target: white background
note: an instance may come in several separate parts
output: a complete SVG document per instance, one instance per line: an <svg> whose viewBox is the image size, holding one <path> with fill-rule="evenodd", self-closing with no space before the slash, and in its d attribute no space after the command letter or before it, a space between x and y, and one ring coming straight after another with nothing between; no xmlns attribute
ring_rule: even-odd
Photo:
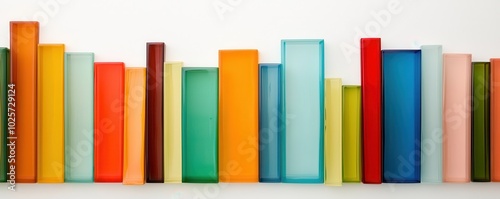
<svg viewBox="0 0 500 199"><path fill-rule="evenodd" d="M166 60L184 61L186 66L218 66L218 49L243 48L258 48L261 62L280 62L280 40L287 38L325 38L326 77L342 77L345 84L360 84L360 78L358 42L361 36L382 37L382 48L417 48L423 44L442 44L444 52L472 53L474 61L486 61L492 57L500 57L500 1L494 0L338 0L170 0L163 1L99 0L18 0L14 1L0 0L0 46L9 46L9 20L37 20L41 22L40 43L65 43L67 51L88 51L96 53L96 61L123 61L128 66L145 66L145 41L164 41L166 45ZM329 187L322 185L282 184L149 184L142 186L126 186L119 184L66 184L53 185L35 184L19 184L15 193L7 190L7 184L0 185L0 198L153 198L199 198L203 199L220 198L441 198L498 198L500 193L500 183L442 184L425 184L379 185L345 184L341 187Z"/></svg>

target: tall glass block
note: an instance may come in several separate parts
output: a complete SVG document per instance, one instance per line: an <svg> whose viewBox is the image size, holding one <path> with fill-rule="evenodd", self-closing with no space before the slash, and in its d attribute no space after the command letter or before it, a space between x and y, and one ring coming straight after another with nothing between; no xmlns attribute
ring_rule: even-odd
<svg viewBox="0 0 500 199"><path fill-rule="evenodd" d="M443 182L470 182L471 174L471 110L471 84L472 80L471 67L471 54L449 54L445 53L443 56Z"/></svg>
<svg viewBox="0 0 500 199"><path fill-rule="evenodd" d="M490 162L491 170L491 182L500 182L500 123L496 122L500 116L500 58L490 58L491 67L491 71L490 94L490 122L490 140L490 152L491 164Z"/></svg>
<svg viewBox="0 0 500 199"><path fill-rule="evenodd" d="M473 106L472 113L472 131L471 174L471 180L474 182L490 182L490 95L489 91L490 87L490 62L472 62L472 98Z"/></svg>
<svg viewBox="0 0 500 199"><path fill-rule="evenodd" d="M36 122L37 118L37 112L36 102L37 96L36 92L37 86L37 53L39 38L39 23L35 21L15 21L10 23L10 59L11 63L10 78L10 83L15 84L16 96L16 118L23 118L16 120L16 160L15 165L16 171L15 175L17 183L32 183L36 182L37 172L37 126Z"/></svg>
<svg viewBox="0 0 500 199"><path fill-rule="evenodd" d="M339 78L326 78L325 81L325 121L324 144L324 153L325 175L324 181L326 185L341 186L343 181L342 160L342 117L342 91L343 93L342 80Z"/></svg>
<svg viewBox="0 0 500 199"><path fill-rule="evenodd" d="M94 53L65 53L64 84L64 106L65 148L65 182L94 182L93 176L94 164L93 160L94 150L93 152L94 144Z"/></svg>
<svg viewBox="0 0 500 199"><path fill-rule="evenodd" d="M165 183L182 183L182 132L181 128L182 124L182 70L183 62L167 62L164 65L164 114L163 118L164 122L164 179Z"/></svg>
<svg viewBox="0 0 500 199"><path fill-rule="evenodd" d="M10 171L8 164L8 160L7 154L11 150L7 151L7 137L9 136L8 125L7 113L8 105L7 92L8 86L8 72L10 66L9 57L9 48L0 48L0 182L7 182L7 175Z"/></svg>
<svg viewBox="0 0 500 199"><path fill-rule="evenodd" d="M124 153L123 164L123 184L132 185L144 184L145 180L144 158L145 146L145 107L146 95L145 97L146 89L146 68L139 68L127 67L125 70L125 83L124 106L124 148L123 155Z"/></svg>
<svg viewBox="0 0 500 199"><path fill-rule="evenodd" d="M219 181L218 155L218 68L213 67L197 68L184 67L182 70L183 75L182 84L182 181L192 183L215 183ZM233 170L224 172L223 177L229 176Z"/></svg>
<svg viewBox="0 0 500 199"><path fill-rule="evenodd" d="M420 182L420 160L421 120L421 50L382 50L382 56L383 78L383 108L384 127L383 170L383 181L389 183L416 183Z"/></svg>
<svg viewBox="0 0 500 199"><path fill-rule="evenodd" d="M285 132L282 137L282 181L290 183L323 183L324 179L323 148L324 116L324 40L282 40L281 44L282 52L283 76L285 84L284 94L285 98L285 111L286 119Z"/></svg>
<svg viewBox="0 0 500 199"><path fill-rule="evenodd" d="M362 178L361 141L361 86L343 86L342 103L342 151L342 182L361 182Z"/></svg>
<svg viewBox="0 0 500 199"><path fill-rule="evenodd" d="M267 63L263 64L259 64L259 148L259 182L281 182L280 140L280 135L281 137L284 122L283 118L284 118L282 106L283 102L283 98L281 90L283 89L283 83L281 77L281 64L276 64Z"/></svg>
<svg viewBox="0 0 500 199"><path fill-rule="evenodd" d="M147 98L146 113L146 181L149 183L164 183L163 148L163 121L163 80L164 54L165 44L162 42L148 42L147 45L147 85L146 94Z"/></svg>
<svg viewBox="0 0 500 199"><path fill-rule="evenodd" d="M382 79L381 56L381 38L363 38L360 40L361 64L361 78L362 100L362 137L363 135L362 144L362 160L362 172L363 170L362 179L363 183L367 183L378 184L382 182L382 97Z"/></svg>
<svg viewBox="0 0 500 199"><path fill-rule="evenodd" d="M219 173L221 182L259 182L259 150L258 141L259 133L258 124L259 120L258 103L258 50L219 50L219 86L220 90L219 109ZM232 169L234 164L238 165L240 171L224 177L224 174Z"/></svg>
<svg viewBox="0 0 500 199"><path fill-rule="evenodd" d="M421 181L427 183L442 183L442 102L443 98L442 79L443 72L442 49L442 45L421 45L422 61L422 70L421 68L422 77L421 100L421 123L422 127L421 132Z"/></svg>
<svg viewBox="0 0 500 199"><path fill-rule="evenodd" d="M94 93L94 124L95 128L94 141L94 176L95 182L122 182L123 178L123 147L124 125L124 78L125 68L123 62L95 62L94 72L95 76Z"/></svg>
<svg viewBox="0 0 500 199"><path fill-rule="evenodd" d="M65 48L64 44L40 44L38 50L37 90L37 137L38 141L37 146L37 183L60 183L64 182L65 165L64 164L64 86L64 54Z"/></svg>

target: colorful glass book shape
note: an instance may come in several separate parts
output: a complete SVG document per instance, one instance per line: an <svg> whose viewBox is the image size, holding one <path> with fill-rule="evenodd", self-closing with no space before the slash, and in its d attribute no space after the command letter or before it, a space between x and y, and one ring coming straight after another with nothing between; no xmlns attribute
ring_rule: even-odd
<svg viewBox="0 0 500 199"><path fill-rule="evenodd" d="M470 182L471 174L471 108L471 83L472 79L471 68L471 54L452 54L444 53L443 56L443 182Z"/></svg>
<svg viewBox="0 0 500 199"><path fill-rule="evenodd" d="M164 64L164 133L164 179L165 183L182 183L182 132L181 128L182 124L182 70L183 62L168 62Z"/></svg>
<svg viewBox="0 0 500 199"><path fill-rule="evenodd" d="M350 86L343 86L342 103L342 165L342 181L346 182L357 183L362 181L362 170L361 147L361 87L349 85Z"/></svg>
<svg viewBox="0 0 500 199"><path fill-rule="evenodd" d="M281 77L281 64L263 63L259 65L259 148L259 182L281 182L280 140L284 123L283 106L283 98L281 90L283 89L283 83Z"/></svg>
<svg viewBox="0 0 500 199"><path fill-rule="evenodd" d="M218 68L214 67L205 67L201 68L187 67L182 68L182 132L182 181L190 183L215 183L219 181L218 150L218 98L219 94L218 89ZM233 175L237 170L225 171L224 175Z"/></svg>
<svg viewBox="0 0 500 199"><path fill-rule="evenodd" d="M65 53L64 84L64 118L65 158L65 175L65 182L94 182L93 174L94 166L94 82L94 53L72 53Z"/></svg>
<svg viewBox="0 0 500 199"><path fill-rule="evenodd" d="M384 145L383 152L383 181L387 183L416 183L420 182L420 158L421 112L421 50L382 50L382 56L383 78L383 107L384 129L383 133L384 137L383 141Z"/></svg>
<svg viewBox="0 0 500 199"><path fill-rule="evenodd" d="M94 71L95 75L94 92L94 123L95 127L94 142L94 178L95 182L122 182L123 178L123 147L124 125L124 78L125 68L123 62L95 62L95 66Z"/></svg>
<svg viewBox="0 0 500 199"><path fill-rule="evenodd" d="M285 132L282 137L282 181L289 183L323 183L324 179L324 153L323 149L324 115L324 41L319 39L311 39L309 40L282 40L281 45L284 85L285 111L286 119Z"/></svg>
<svg viewBox="0 0 500 199"><path fill-rule="evenodd" d="M489 94L490 86L490 62L472 62L472 101L473 105L472 114L472 142L471 149L472 147L471 156L471 181L476 182L490 182L490 92Z"/></svg>
<svg viewBox="0 0 500 199"><path fill-rule="evenodd" d="M125 70L125 83L124 106L124 127L123 176L123 184L132 185L137 185L144 184L145 180L144 158L145 146L145 122L146 80L146 68L134 67L127 67Z"/></svg>

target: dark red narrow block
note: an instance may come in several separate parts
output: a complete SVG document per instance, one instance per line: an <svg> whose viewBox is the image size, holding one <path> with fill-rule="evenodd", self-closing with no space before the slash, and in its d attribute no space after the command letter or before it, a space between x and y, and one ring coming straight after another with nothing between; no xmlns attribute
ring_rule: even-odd
<svg viewBox="0 0 500 199"><path fill-rule="evenodd" d="M163 75L164 53L165 44L162 42L151 42L147 44L147 67L146 106L146 181L150 183L153 182L162 183L164 182L163 165Z"/></svg>
<svg viewBox="0 0 500 199"><path fill-rule="evenodd" d="M363 129L362 138L363 147L362 160L363 164L362 169L362 179L363 183L371 183L378 184L382 182L382 155L381 151L382 147L381 143L382 133L382 117L381 106L382 94L381 85L382 81L381 74L381 38L362 38L360 46L361 56L361 76L362 98L362 131Z"/></svg>
<svg viewBox="0 0 500 199"><path fill-rule="evenodd" d="M95 137L94 135L94 175L95 182L122 182L123 174L123 130L124 122L123 124L124 114L123 110L124 104L124 63L120 62L96 62L94 65L94 116Z"/></svg>

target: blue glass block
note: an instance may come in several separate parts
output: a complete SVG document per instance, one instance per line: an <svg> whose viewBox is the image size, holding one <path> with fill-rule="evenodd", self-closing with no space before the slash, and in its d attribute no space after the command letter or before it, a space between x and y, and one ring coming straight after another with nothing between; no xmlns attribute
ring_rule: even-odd
<svg viewBox="0 0 500 199"><path fill-rule="evenodd" d="M94 53L65 53L64 84L64 90L65 142L65 182L94 182L94 88Z"/></svg>
<svg viewBox="0 0 500 199"><path fill-rule="evenodd" d="M442 45L426 45L421 46L422 62L422 79L426 80L422 82L422 102L421 117L422 126L421 137L422 141L421 150L421 181L428 183L442 183L442 117L443 91L442 87L443 77Z"/></svg>
<svg viewBox="0 0 500 199"><path fill-rule="evenodd" d="M383 153L383 181L387 183L416 183L420 182L420 159L421 101L421 50L382 50L383 80L383 119L384 123L383 130L383 138L384 142Z"/></svg>
<svg viewBox="0 0 500 199"><path fill-rule="evenodd" d="M323 183L324 179L323 141L324 125L324 40L282 40L282 60L283 68L282 77L284 78L285 118L286 123L284 133L282 137L282 181L290 183Z"/></svg>
<svg viewBox="0 0 500 199"><path fill-rule="evenodd" d="M283 114L282 103L283 98L282 94L281 64L259 64L259 146L259 182L281 182L280 147L280 134L282 133L284 121L281 120L285 118Z"/></svg>

